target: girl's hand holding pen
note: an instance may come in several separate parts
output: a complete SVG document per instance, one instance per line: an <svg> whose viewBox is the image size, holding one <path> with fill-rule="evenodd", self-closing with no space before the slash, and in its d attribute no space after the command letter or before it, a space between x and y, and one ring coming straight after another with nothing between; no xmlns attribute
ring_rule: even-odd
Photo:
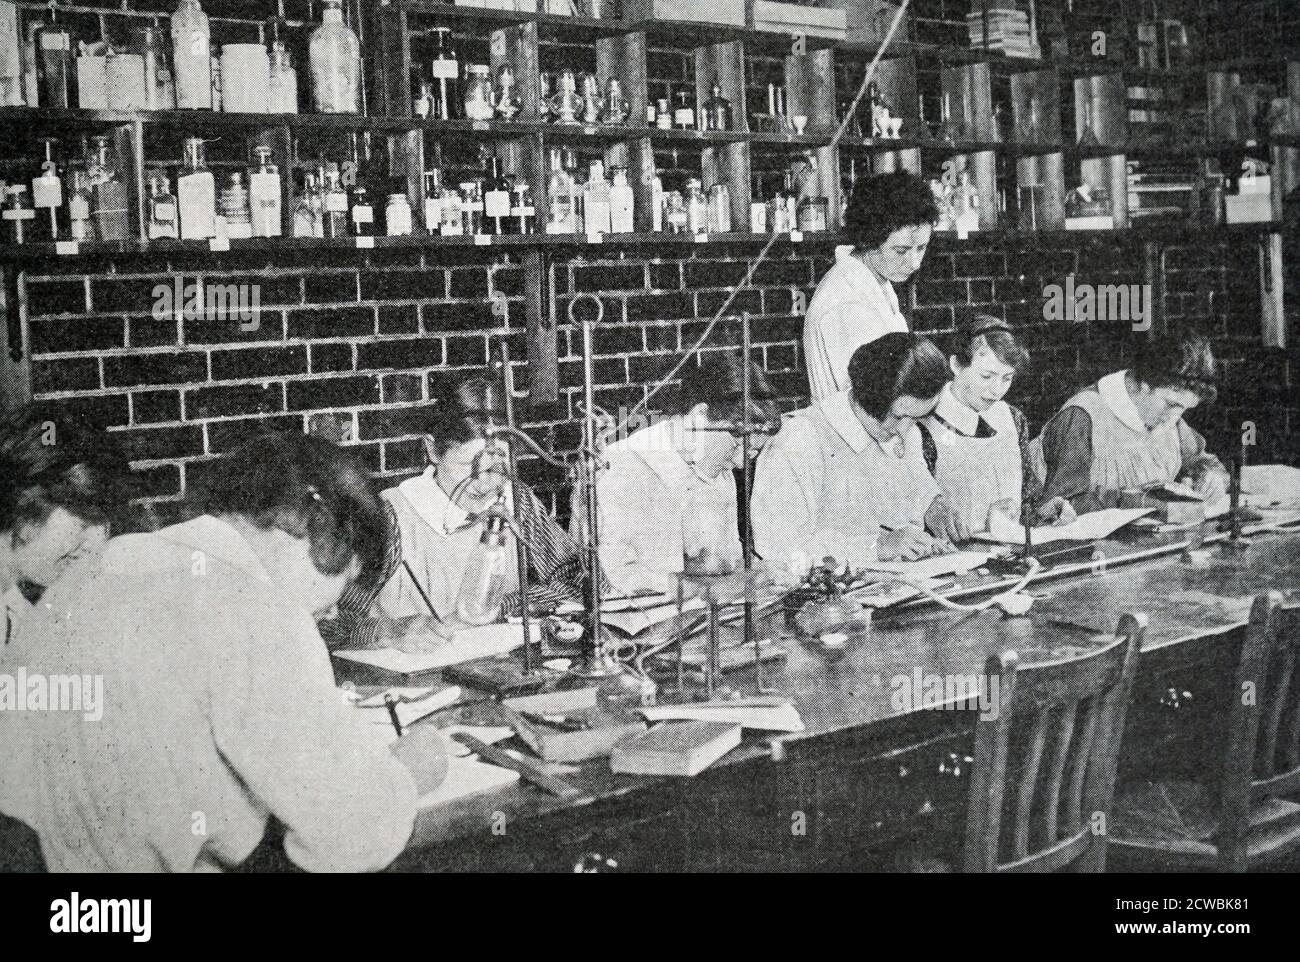
<svg viewBox="0 0 1300 962"><path fill-rule="evenodd" d="M920 560L944 552L944 544L918 528L909 525L898 529L884 528L877 544L877 556L879 561L911 561Z"/></svg>
<svg viewBox="0 0 1300 962"><path fill-rule="evenodd" d="M429 653L453 642L456 627L429 615L416 615L402 618L385 620L378 630L377 644L382 647L390 647L402 652L414 654Z"/></svg>

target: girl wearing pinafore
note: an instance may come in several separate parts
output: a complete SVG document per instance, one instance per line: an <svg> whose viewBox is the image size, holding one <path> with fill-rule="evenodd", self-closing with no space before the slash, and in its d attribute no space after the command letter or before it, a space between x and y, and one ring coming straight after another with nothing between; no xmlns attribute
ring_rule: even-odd
<svg viewBox="0 0 1300 962"><path fill-rule="evenodd" d="M1072 397L1047 425L1031 447L1035 473L1043 479L1044 495L1066 497L1079 512L1115 507L1122 489L1144 488L1172 481L1187 481L1212 502L1226 490L1226 471L1216 457L1206 452L1205 439L1182 419L1181 412L1196 406L1202 398L1213 399L1214 360L1202 338L1190 337L1180 341L1166 340L1151 346L1133 370L1114 372Z"/></svg>

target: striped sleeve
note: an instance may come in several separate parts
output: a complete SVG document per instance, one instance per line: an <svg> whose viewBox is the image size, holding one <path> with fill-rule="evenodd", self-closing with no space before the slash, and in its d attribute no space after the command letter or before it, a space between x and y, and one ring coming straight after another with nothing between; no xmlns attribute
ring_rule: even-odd
<svg viewBox="0 0 1300 962"><path fill-rule="evenodd" d="M393 577L401 563L402 551L400 531L394 509L387 500L383 500L387 527L385 554L382 568L378 577L370 581L354 581L347 589L338 603L336 617L318 622L318 627L329 651L345 648L376 648L379 626L385 620L368 615L383 586Z"/></svg>

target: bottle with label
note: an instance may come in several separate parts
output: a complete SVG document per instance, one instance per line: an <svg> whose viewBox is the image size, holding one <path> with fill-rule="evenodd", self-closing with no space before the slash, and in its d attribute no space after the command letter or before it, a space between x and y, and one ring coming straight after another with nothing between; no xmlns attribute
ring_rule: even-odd
<svg viewBox="0 0 1300 962"><path fill-rule="evenodd" d="M685 200L687 216L687 231L692 234L704 234L708 232L708 201L703 189L701 181L696 178L691 178L688 182L688 188Z"/></svg>
<svg viewBox="0 0 1300 962"><path fill-rule="evenodd" d="M173 55L176 103L178 109L213 109L210 40L210 30L208 18L201 8L198 0L181 0L171 18L170 31Z"/></svg>
<svg viewBox="0 0 1300 962"><path fill-rule="evenodd" d="M338 164L331 162L326 166L323 181L323 212L324 238L337 239L348 236L348 217L349 209L347 193L341 182Z"/></svg>
<svg viewBox="0 0 1300 962"><path fill-rule="evenodd" d="M257 161L257 168L249 175L249 203L251 215L252 237L280 237L282 232L282 194L281 179L275 166L270 163L272 148L265 146L256 146L253 151Z"/></svg>
<svg viewBox="0 0 1300 962"><path fill-rule="evenodd" d="M627 179L626 168L614 167L612 173L613 180L610 189L610 221L612 233L630 233L635 230L634 217L634 192Z"/></svg>
<svg viewBox="0 0 1300 962"><path fill-rule="evenodd" d="M657 171L653 178L651 186L651 205L652 231L656 233L663 231L664 226L663 220L664 216L665 196L661 177Z"/></svg>
<svg viewBox="0 0 1300 962"><path fill-rule="evenodd" d="M374 236L374 209L368 197L366 187L358 186L352 191L350 219L352 235L359 237Z"/></svg>
<svg viewBox="0 0 1300 962"><path fill-rule="evenodd" d="M579 234L586 233L586 206L585 202L586 182L579 169L577 156L575 152L566 148L562 154L564 167L567 173L570 189L570 201L572 212L574 232Z"/></svg>
<svg viewBox="0 0 1300 962"><path fill-rule="evenodd" d="M4 189L6 203L0 217L6 229L2 239L14 244L21 245L29 242L31 232L36 216L36 211L29 205L27 197L27 184L14 184Z"/></svg>
<svg viewBox="0 0 1300 962"><path fill-rule="evenodd" d="M49 10L50 22L41 24L35 31L35 64L39 106L53 108L74 108L78 106L73 60L75 43L70 32L58 19L58 8L51 3Z"/></svg>
<svg viewBox="0 0 1300 962"><path fill-rule="evenodd" d="M535 228L536 212L530 196L530 187L526 181L520 181L511 187L512 198L510 216L516 233L522 235L531 235Z"/></svg>
<svg viewBox="0 0 1300 962"><path fill-rule="evenodd" d="M584 226L586 234L611 233L611 196L609 182L605 179L603 161L595 160L590 163L588 180L583 193L584 205Z"/></svg>
<svg viewBox="0 0 1300 962"><path fill-rule="evenodd" d="M731 129L732 119L732 108L729 100L723 97L719 81L714 77L710 96L703 106L703 114L706 130L717 131L726 131Z"/></svg>
<svg viewBox="0 0 1300 962"><path fill-rule="evenodd" d="M175 96L173 76L162 32L156 20L151 25L136 29L133 34L135 47L143 62L145 93L145 110L169 110L175 108Z"/></svg>
<svg viewBox="0 0 1300 962"><path fill-rule="evenodd" d="M308 54L313 101L317 113L352 114L359 112L359 94L361 59L359 42L355 33L344 22L340 0L322 0L322 23L313 31L309 40Z"/></svg>
<svg viewBox="0 0 1300 962"><path fill-rule="evenodd" d="M494 155L488 158L488 167L486 172L484 198L485 228L488 232L500 235L507 232L510 218L510 197L511 179L502 175L502 165L499 158Z"/></svg>
<svg viewBox="0 0 1300 962"><path fill-rule="evenodd" d="M695 130L696 126L693 98L689 90L683 89L676 94L676 103L673 115L674 126L679 129Z"/></svg>
<svg viewBox="0 0 1300 962"><path fill-rule="evenodd" d="M57 165L53 158L53 150L58 141L54 138L44 136L45 159L41 167L41 174L32 180L33 207L39 212L43 210L47 212L39 217L41 240L56 241L60 239L59 211L63 205L63 188Z"/></svg>
<svg viewBox="0 0 1300 962"><path fill-rule="evenodd" d="M412 212L406 193L393 193L388 196L385 212L386 235L391 237L400 236L410 236L413 232Z"/></svg>
<svg viewBox="0 0 1300 962"><path fill-rule="evenodd" d="M560 148L551 148L548 162L549 172L547 187L548 213L546 233L554 235L576 233L573 215L571 178L563 165Z"/></svg>
<svg viewBox="0 0 1300 962"><path fill-rule="evenodd" d="M500 614L505 592L507 565L510 561L503 521L498 515L489 515L483 535L472 553L462 576L456 599L455 610L457 619L466 625L484 625L495 621Z"/></svg>
<svg viewBox="0 0 1300 962"><path fill-rule="evenodd" d="M491 121L495 115L494 98L490 76L489 67L483 64L470 64L467 69L467 75L463 101L463 114L466 119L474 121Z"/></svg>
<svg viewBox="0 0 1300 962"><path fill-rule="evenodd" d="M219 199L219 211L226 224L227 237L231 239L246 239L252 236L251 218L249 212L249 195L244 183L244 173L237 171L229 174Z"/></svg>
<svg viewBox="0 0 1300 962"><path fill-rule="evenodd" d="M221 61L219 56L215 54L211 57L210 69L212 109L217 112L223 111L224 103L222 80Z"/></svg>
<svg viewBox="0 0 1300 962"><path fill-rule="evenodd" d="M95 138L95 162L90 174L93 187L93 199L92 216L96 225L97 239L103 241L127 240L129 229L128 198L126 186L121 177L110 161L110 137L100 135Z"/></svg>
<svg viewBox="0 0 1300 962"><path fill-rule="evenodd" d="M713 185L708 192L708 233L729 233L731 229L731 201L729 189L726 184L719 183Z"/></svg>
<svg viewBox="0 0 1300 962"><path fill-rule="evenodd" d="M673 124L673 112L670 107L668 99L659 99L656 104L654 124L657 129L667 130L672 128Z"/></svg>
<svg viewBox="0 0 1300 962"><path fill-rule="evenodd" d="M457 117L460 103L459 81L460 71L458 58L452 43L452 34L450 28L439 26L428 31L431 51L428 67L428 76L432 86L433 101L430 115L433 119L448 120Z"/></svg>
<svg viewBox="0 0 1300 962"><path fill-rule="evenodd" d="M180 235L183 240L212 238L216 236L216 201L214 175L206 168L205 145L202 138L185 138L183 145L183 170L177 181L177 195L180 218Z"/></svg>
<svg viewBox="0 0 1300 962"><path fill-rule="evenodd" d="M442 236L463 236L465 232L464 228L463 205L461 194L458 189L449 185L444 185L440 192L439 207L441 214L441 228L440 232Z"/></svg>
<svg viewBox="0 0 1300 962"><path fill-rule="evenodd" d="M494 112L497 119L508 121L517 116L522 109L522 98L519 96L513 67L509 64L504 63L497 67L494 97Z"/></svg>
<svg viewBox="0 0 1300 962"><path fill-rule="evenodd" d="M689 226L689 217L685 200L679 191L674 190L666 194L664 219L667 225L668 232L674 234L686 234Z"/></svg>
<svg viewBox="0 0 1300 962"><path fill-rule="evenodd" d="M171 194L166 174L158 170L148 181L148 197L147 214L148 220L147 235L150 240L165 238L178 239L178 214L176 198Z"/></svg>

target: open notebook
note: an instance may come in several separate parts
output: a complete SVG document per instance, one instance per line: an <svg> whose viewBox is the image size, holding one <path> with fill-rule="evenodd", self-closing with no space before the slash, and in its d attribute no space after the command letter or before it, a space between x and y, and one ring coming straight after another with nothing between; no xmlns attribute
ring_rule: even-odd
<svg viewBox="0 0 1300 962"><path fill-rule="evenodd" d="M1070 524L1040 526L1032 528L1032 539L1034 546L1065 540L1089 541L1105 538L1126 525L1157 510L1152 508L1120 509L1116 508L1096 511L1083 514ZM1000 514L994 514L990 521L990 531L974 535L979 539L1001 543L1024 545L1024 527Z"/></svg>
<svg viewBox="0 0 1300 962"><path fill-rule="evenodd" d="M334 657L408 675L435 670L473 660L501 655L523 646L523 628L519 624L505 623L460 629L452 642L429 653L405 653L392 648L370 649L346 649L333 652ZM532 627L533 641L537 642L541 637L539 625L534 621Z"/></svg>

